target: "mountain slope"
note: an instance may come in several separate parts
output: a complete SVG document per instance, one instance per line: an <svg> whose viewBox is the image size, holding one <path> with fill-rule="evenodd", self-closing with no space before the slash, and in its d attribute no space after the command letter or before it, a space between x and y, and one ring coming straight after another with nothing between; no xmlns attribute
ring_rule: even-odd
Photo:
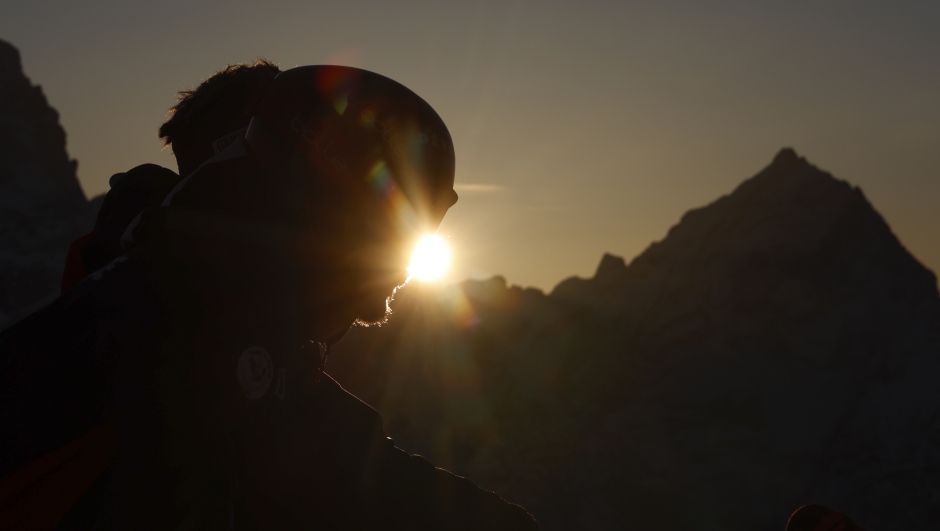
<svg viewBox="0 0 940 531"><path fill-rule="evenodd" d="M3 222L0 226L0 329L4 328L48 302L58 294L65 257L70 241L92 229L100 200L90 202L86 200L76 177L76 161L69 160L65 148L65 134L58 122L58 113L48 105L40 87L32 85L23 74L18 51L6 42L0 41L0 218Z"/></svg>
<svg viewBox="0 0 940 531"><path fill-rule="evenodd" d="M843 509L866 528L929 529L940 525L940 397L934 382L940 374L940 304L934 275L909 255L859 190L810 165L791 150L782 150L766 169L714 203L687 213L662 242L655 243L630 263L605 255L593 279L566 279L549 294L509 287L499 278L437 290L413 285L403 290L389 326L355 330L338 345L329 372L385 415L387 431L406 449L423 454L530 508L546 529L780 529L796 506L813 501Z"/></svg>

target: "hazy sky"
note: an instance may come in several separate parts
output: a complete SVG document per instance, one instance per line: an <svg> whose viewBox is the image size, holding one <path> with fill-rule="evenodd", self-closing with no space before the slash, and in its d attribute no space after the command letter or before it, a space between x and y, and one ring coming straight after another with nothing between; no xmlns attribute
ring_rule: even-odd
<svg viewBox="0 0 940 531"><path fill-rule="evenodd" d="M105 192L110 175L148 161L176 168L168 152L162 152L156 133L179 89L190 87L228 63L267 57L284 67L322 63L346 64L376 71L408 85L436 108L451 129L457 153L459 202L441 227L456 248L454 279L502 274L512 283L549 289L569 274L590 276L604 251L631 258L664 235L686 210L711 202L766 165L781 146L791 146L816 165L861 187L913 254L934 271L940 270L940 2L792 2L531 2L463 0L459 2L153 1L4 0L0 5L0 37L20 48L27 75L44 89L68 133L68 153L79 161L79 177L88 196Z"/></svg>

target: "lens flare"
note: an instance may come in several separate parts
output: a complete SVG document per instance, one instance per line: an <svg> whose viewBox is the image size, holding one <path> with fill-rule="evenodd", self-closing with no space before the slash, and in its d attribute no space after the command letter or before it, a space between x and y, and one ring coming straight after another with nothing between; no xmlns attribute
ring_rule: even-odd
<svg viewBox="0 0 940 531"><path fill-rule="evenodd" d="M445 239L435 234L428 234L419 239L411 256L411 265L408 266L407 270L410 277L421 281L433 281L440 280L448 270L451 264L451 248Z"/></svg>

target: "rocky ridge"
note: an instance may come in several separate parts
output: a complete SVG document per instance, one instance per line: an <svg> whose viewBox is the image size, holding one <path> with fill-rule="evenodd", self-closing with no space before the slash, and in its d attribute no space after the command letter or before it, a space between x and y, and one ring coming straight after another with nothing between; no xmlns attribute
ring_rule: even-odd
<svg viewBox="0 0 940 531"><path fill-rule="evenodd" d="M383 328L357 329L338 344L328 372L384 415L387 431L407 450L420 453L524 505L539 518L543 529L782 529L790 512L803 503L817 502L841 509L867 529L933 529L940 525L940 394L935 383L940 373L940 303L935 276L907 252L860 190L816 168L787 148L779 153L770 166L709 206L688 212L669 234L629 263L606 254L592 279L568 278L549 293L509 286L500 278L437 289L412 286L402 290L391 322Z"/></svg>
<svg viewBox="0 0 940 531"><path fill-rule="evenodd" d="M0 41L0 219L4 220L0 226L0 329L5 328L50 301L58 294L66 254L70 242L93 228L95 216L100 205L100 199L89 202L84 196L76 176L77 162L69 159L65 147L65 133L58 121L58 114L48 103L40 87L32 85L22 70L19 52L8 43Z"/></svg>
<svg viewBox="0 0 940 531"><path fill-rule="evenodd" d="M402 290L389 326L353 330L335 349L328 371L350 390L379 409L398 444L528 507L540 520L543 529L782 529L788 513L802 503L817 502L842 510L867 529L935 529L940 527L940 394L935 383L940 373L940 304L935 277L905 250L860 190L816 168L790 150L782 150L768 167L713 204L687 213L668 235L630 262L605 254L593 278L569 278L550 293L510 286L500 277L437 289L415 285ZM42 92L24 76L17 50L0 42L0 330L56 297L68 243L91 228L99 202L85 200L65 148L65 134Z"/></svg>

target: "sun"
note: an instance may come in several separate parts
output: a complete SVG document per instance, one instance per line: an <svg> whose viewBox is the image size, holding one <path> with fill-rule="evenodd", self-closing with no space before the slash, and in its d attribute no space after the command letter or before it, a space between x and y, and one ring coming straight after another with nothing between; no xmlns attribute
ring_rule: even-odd
<svg viewBox="0 0 940 531"><path fill-rule="evenodd" d="M427 234L419 239L411 255L411 264L406 268L410 277L421 281L433 281L440 280L447 272L451 264L451 251L450 246L444 238L435 234Z"/></svg>

